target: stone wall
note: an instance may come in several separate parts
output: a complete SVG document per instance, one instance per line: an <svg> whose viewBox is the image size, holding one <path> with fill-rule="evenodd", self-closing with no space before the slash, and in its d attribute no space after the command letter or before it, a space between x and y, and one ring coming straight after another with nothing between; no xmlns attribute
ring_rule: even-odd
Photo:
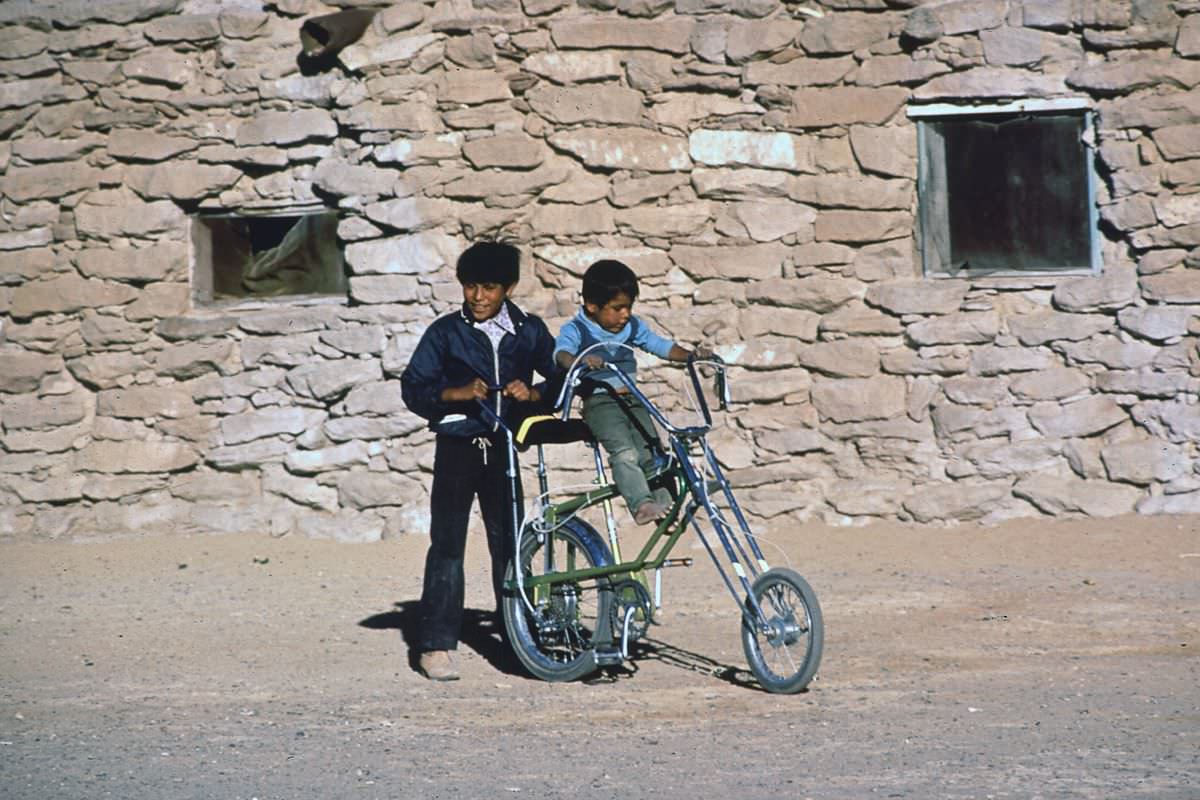
<svg viewBox="0 0 1200 800"><path fill-rule="evenodd" d="M527 254L518 300L556 328L574 309L580 272L599 256L625 259L643 278L641 312L683 343L708 342L739 365L733 383L740 406L717 437L754 516L937 522L1040 514L1199 513L1200 356L1200 2L1155 0L454 0L389 4L326 72L298 69L301 23L339 8L311 0L7 0L0 15L0 536L59 537L171 531L263 531L362 540L424 530L431 437L400 402L396 378L424 326L459 301L452 261L471 237L507 235ZM1087 96L1097 109L1104 268L1101 277L953 280L922 279L915 250L916 138L907 103ZM241 211L314 205L336 206L350 275L348 298L207 308L193 302L190 217L204 210ZM651 373L650 388L666 399L680 376L667 368Z"/></svg>

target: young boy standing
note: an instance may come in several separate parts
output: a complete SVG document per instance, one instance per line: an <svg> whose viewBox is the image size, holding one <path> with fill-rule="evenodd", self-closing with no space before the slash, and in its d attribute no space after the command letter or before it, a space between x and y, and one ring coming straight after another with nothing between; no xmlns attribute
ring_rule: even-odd
<svg viewBox="0 0 1200 800"><path fill-rule="evenodd" d="M612 387L619 394L628 394L628 389L605 364L615 365L632 380L636 374L636 356L624 344L673 361L685 361L692 355L690 351L657 334L631 311L639 292L637 277L628 266L617 260L601 260L592 264L585 273L582 286L583 306L561 330L555 342L555 359L560 367L568 369L579 353L598 343L604 344L584 357L589 366L600 371L589 376ZM600 390L588 395L583 402L584 420L608 454L614 481L638 525L659 519L667 510L666 492L660 489L657 497L649 488L646 473L654 464L653 454L638 426L648 434L656 436L654 424L646 408L639 403L630 404L636 426L608 392ZM697 355L708 356L707 351L698 350Z"/></svg>
<svg viewBox="0 0 1200 800"><path fill-rule="evenodd" d="M498 416L505 417L514 403L540 402L542 387L532 386L534 370L548 379L556 373L552 338L543 320L520 310L508 297L519 278L519 251L509 243L479 242L462 252L455 271L463 293L463 307L434 321L425 332L401 377L402 398L410 410L429 421L436 438L432 485L430 543L425 566L418 648L420 669L430 680L457 680L458 674L452 655L458 644L464 605L464 553L471 505L477 496L486 531L497 612L501 609L503 574L512 551L514 534L507 451L503 434L478 404L483 400ZM519 472L516 477L517 509L522 506Z"/></svg>

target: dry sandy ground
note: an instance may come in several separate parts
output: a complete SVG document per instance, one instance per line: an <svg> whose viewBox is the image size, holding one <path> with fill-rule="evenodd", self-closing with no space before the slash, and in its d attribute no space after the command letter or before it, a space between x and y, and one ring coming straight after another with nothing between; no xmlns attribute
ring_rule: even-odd
<svg viewBox="0 0 1200 800"><path fill-rule="evenodd" d="M482 617L487 585L483 549L474 544L469 557L469 620L460 652L464 680L433 685L411 670L404 635L419 588L424 543L418 536L366 546L261 537L170 537L136 541L0 544L0 798L593 798L1198 798L1200 786L1200 517L1128 518L1112 520L1019 521L992 528L925 529L883 524L855 530L805 526L770 532L779 554L809 579L822 601L827 629L825 661L810 691L792 697L759 691L742 662L736 608L699 549L695 566L666 574L664 618L633 668L588 682L551 685L526 678L506 663Z"/></svg>

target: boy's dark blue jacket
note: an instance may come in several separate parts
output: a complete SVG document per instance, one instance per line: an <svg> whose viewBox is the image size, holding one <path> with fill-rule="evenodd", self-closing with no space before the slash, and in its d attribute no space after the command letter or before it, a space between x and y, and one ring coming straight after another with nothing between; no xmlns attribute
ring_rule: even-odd
<svg viewBox="0 0 1200 800"><path fill-rule="evenodd" d="M439 398L443 389L467 384L478 376L493 386L501 386L518 379L538 389L546 405L551 404L559 370L553 358L554 340L545 324L539 317L525 313L506 299L507 310L516 330L516 335L505 335L496 358L489 338L476 328L466 307L436 319L424 333L401 377L402 399L411 411L429 421L431 429L441 434L465 437L491 434L494 424L476 403L445 403ZM530 405L503 399L500 416L506 419L531 413ZM534 370L547 380L536 386L533 382ZM494 410L497 392L489 399Z"/></svg>

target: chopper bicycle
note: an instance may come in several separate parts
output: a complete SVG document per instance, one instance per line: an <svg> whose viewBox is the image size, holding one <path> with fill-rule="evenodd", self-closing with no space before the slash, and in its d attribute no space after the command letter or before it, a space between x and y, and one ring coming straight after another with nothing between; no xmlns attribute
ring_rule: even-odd
<svg viewBox="0 0 1200 800"><path fill-rule="evenodd" d="M778 694L804 691L817 672L823 651L823 620L817 597L805 579L789 567L770 567L707 440L714 421L701 384L701 371L709 371L715 379L717 409L727 411L730 402L726 366L719 358L689 360L686 365L699 425L674 425L620 368L607 365L626 390L619 393L607 384L589 381L581 352L567 374L557 404L558 416L529 417L515 427L490 414L506 433L510 482L515 486L517 449L537 448L537 473L541 493L532 511L519 525L520 511L513 502L514 555L507 568L502 613L509 641L520 662L533 676L548 681L572 681L630 658L630 645L644 635L660 602L661 572L666 567L689 565L692 558L672 558L671 552L689 528L695 531L739 610L742 646L749 668L763 689ZM620 493L607 479L599 447L582 419L570 419L571 403L580 387L609 392L629 415L630 403L642 403L667 436L665 449L649 431L639 430L658 457L656 467L647 478L651 489L666 489L672 501L637 555L623 559L611 503ZM593 484L551 503L544 448L573 440L591 444L597 475ZM601 506L607 523L607 541L580 513ZM646 574L655 574L653 598Z"/></svg>

